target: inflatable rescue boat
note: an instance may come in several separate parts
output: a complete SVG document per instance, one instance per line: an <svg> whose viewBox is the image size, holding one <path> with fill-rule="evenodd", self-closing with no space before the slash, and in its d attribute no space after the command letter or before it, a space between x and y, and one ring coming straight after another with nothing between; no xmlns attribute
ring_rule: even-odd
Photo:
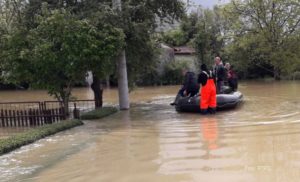
<svg viewBox="0 0 300 182"><path fill-rule="evenodd" d="M200 107L200 101L201 97L198 95L197 95L193 97L183 97L179 95L178 94L174 103L175 107L178 112L201 112ZM217 110L223 110L235 108L237 106L242 102L243 98L243 96L241 92L237 91L233 92L232 92L224 94L218 94L217 97Z"/></svg>

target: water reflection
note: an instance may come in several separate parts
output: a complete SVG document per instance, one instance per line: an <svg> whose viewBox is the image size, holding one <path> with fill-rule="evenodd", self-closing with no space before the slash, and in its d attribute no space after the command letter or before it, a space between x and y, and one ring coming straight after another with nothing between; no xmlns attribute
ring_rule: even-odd
<svg viewBox="0 0 300 182"><path fill-rule="evenodd" d="M210 152L212 150L218 149L218 143L217 145L218 139L218 127L217 118L213 116L211 117L204 116L200 121L202 137L206 147L207 147L208 153L207 151L208 156Z"/></svg>

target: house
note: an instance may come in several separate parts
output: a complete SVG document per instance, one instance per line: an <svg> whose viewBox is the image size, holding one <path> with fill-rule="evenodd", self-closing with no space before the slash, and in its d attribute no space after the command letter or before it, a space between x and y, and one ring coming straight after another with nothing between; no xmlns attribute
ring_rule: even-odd
<svg viewBox="0 0 300 182"><path fill-rule="evenodd" d="M195 49L187 46L181 46L179 47L173 47L175 55L178 56L185 56L183 55L188 56L194 56L196 53Z"/></svg>
<svg viewBox="0 0 300 182"><path fill-rule="evenodd" d="M186 62L191 70L193 71L197 71L197 59L196 50L194 48L187 46L181 46L177 47L173 47L175 57L175 61Z"/></svg>

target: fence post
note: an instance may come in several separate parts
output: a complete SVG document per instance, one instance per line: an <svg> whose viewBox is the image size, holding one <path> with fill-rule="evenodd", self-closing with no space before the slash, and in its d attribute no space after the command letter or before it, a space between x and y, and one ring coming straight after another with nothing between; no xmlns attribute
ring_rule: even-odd
<svg viewBox="0 0 300 182"><path fill-rule="evenodd" d="M32 109L30 108L28 112L29 122L29 126L32 126L33 124L33 120Z"/></svg>
<svg viewBox="0 0 300 182"><path fill-rule="evenodd" d="M39 109L35 109L35 115L36 121L36 125L39 126L40 115L39 114Z"/></svg>
<svg viewBox="0 0 300 182"><path fill-rule="evenodd" d="M55 111L56 120L57 122L60 121L60 108L56 108Z"/></svg>
<svg viewBox="0 0 300 182"><path fill-rule="evenodd" d="M36 126L36 118L35 109L32 109L32 115L33 121L33 125Z"/></svg>
<svg viewBox="0 0 300 182"><path fill-rule="evenodd" d="M24 126L28 126L28 114L27 110L24 110Z"/></svg>
<svg viewBox="0 0 300 182"><path fill-rule="evenodd" d="M4 120L4 116L3 109L1 109L1 125L3 128L5 124Z"/></svg>
<svg viewBox="0 0 300 182"><path fill-rule="evenodd" d="M46 106L45 107L46 103L44 102L42 102L41 105L40 111L42 116L44 117L41 117L41 121L42 125L47 123L47 119Z"/></svg>
<svg viewBox="0 0 300 182"><path fill-rule="evenodd" d="M55 116L54 115L55 113L53 108L49 110L50 117L51 119L51 123L54 123L55 121Z"/></svg>
<svg viewBox="0 0 300 182"><path fill-rule="evenodd" d="M14 109L12 112L12 118L14 126L15 128L17 126L16 117L16 113Z"/></svg>
<svg viewBox="0 0 300 182"><path fill-rule="evenodd" d="M8 115L8 111L6 109L4 113L5 119L5 126L7 127L9 123L8 120L9 122Z"/></svg>
<svg viewBox="0 0 300 182"><path fill-rule="evenodd" d="M8 111L9 117L9 126L12 127L13 126L12 117L12 111L10 110Z"/></svg>
<svg viewBox="0 0 300 182"><path fill-rule="evenodd" d="M46 110L47 118L47 124L51 124L52 123L51 116L51 110L49 109Z"/></svg>
<svg viewBox="0 0 300 182"><path fill-rule="evenodd" d="M24 126L24 118L22 117L24 117L22 109L20 112L20 116L21 126Z"/></svg>
<svg viewBox="0 0 300 182"><path fill-rule="evenodd" d="M17 124L19 128L21 126L20 117L20 111L18 110L17 109L16 114Z"/></svg>

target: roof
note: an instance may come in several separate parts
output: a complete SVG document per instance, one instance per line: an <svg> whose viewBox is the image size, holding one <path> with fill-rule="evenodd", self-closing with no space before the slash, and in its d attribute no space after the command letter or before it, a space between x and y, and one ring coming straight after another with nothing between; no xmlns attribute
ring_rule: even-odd
<svg viewBox="0 0 300 182"><path fill-rule="evenodd" d="M191 55L196 53L195 49L190 47L185 46L182 46L178 47L173 47L175 55Z"/></svg>

